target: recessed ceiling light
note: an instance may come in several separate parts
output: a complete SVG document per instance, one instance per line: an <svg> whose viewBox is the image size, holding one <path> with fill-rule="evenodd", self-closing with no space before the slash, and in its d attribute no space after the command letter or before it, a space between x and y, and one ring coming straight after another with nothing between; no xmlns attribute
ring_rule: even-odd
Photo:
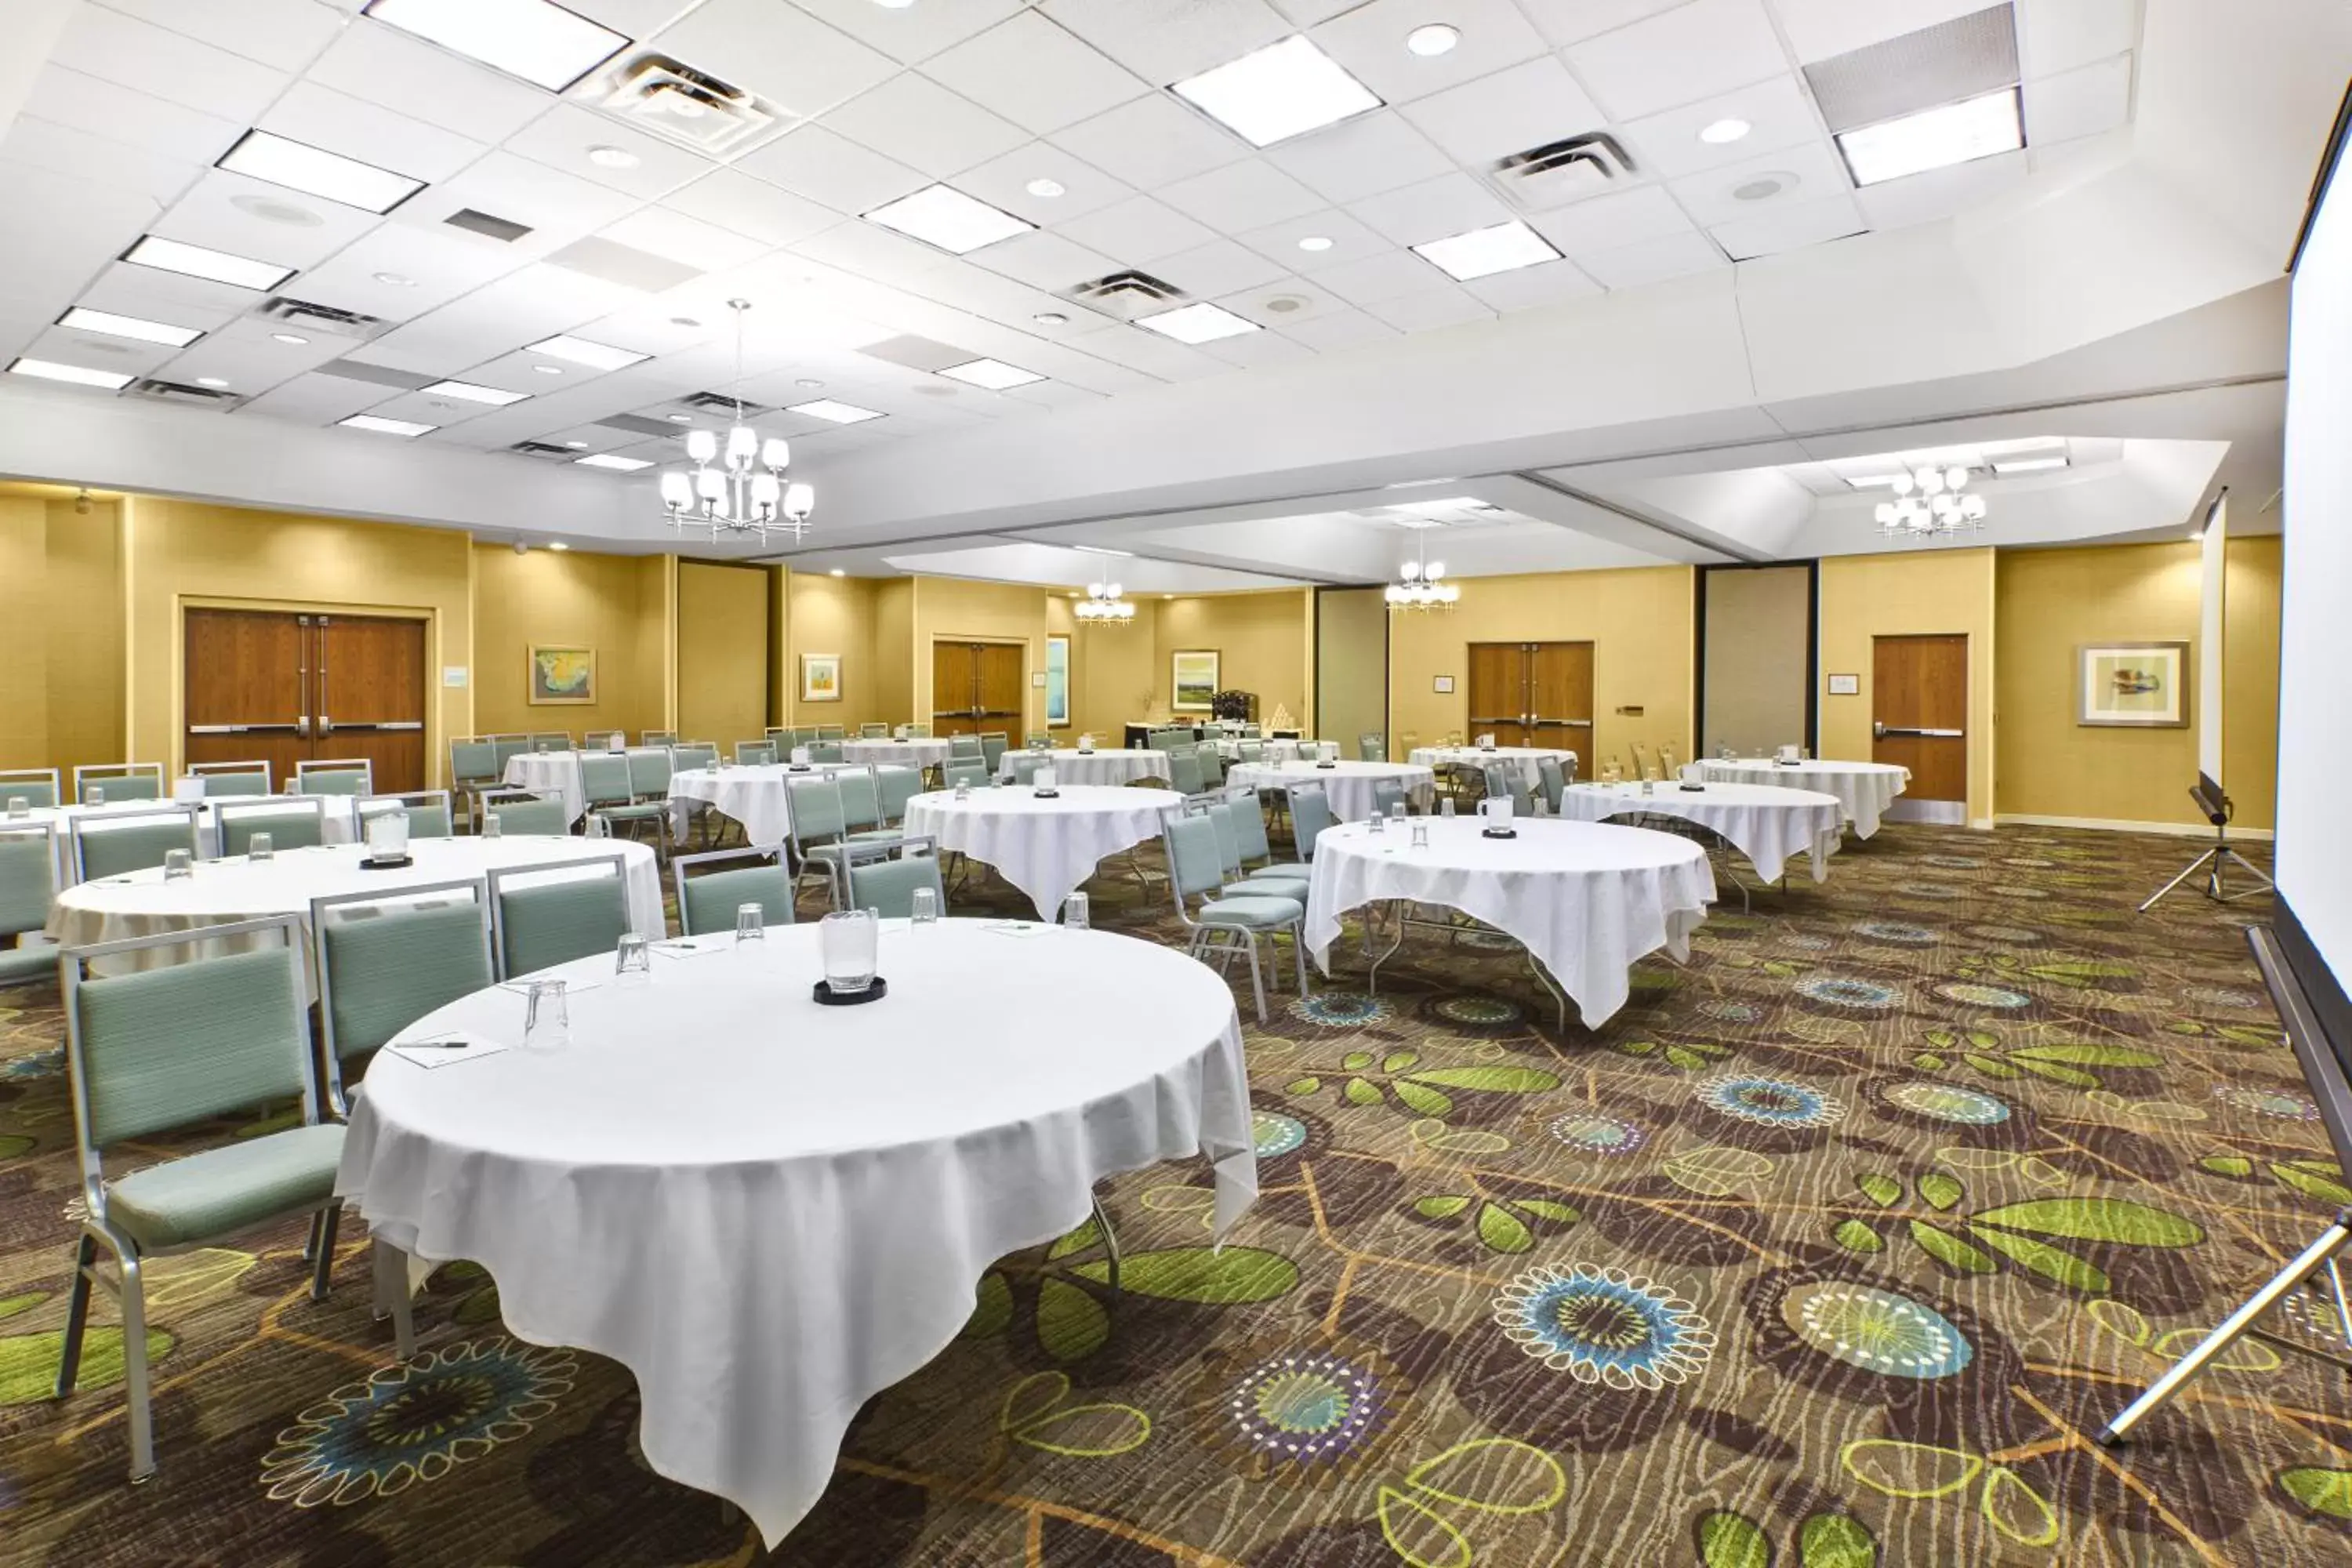
<svg viewBox="0 0 2352 1568"><path fill-rule="evenodd" d="M1327 236L1307 236L1297 240L1297 247L1303 251L1320 253L1333 248L1334 241Z"/></svg>
<svg viewBox="0 0 2352 1568"><path fill-rule="evenodd" d="M1066 313L1049 311L1036 313L1032 320L1037 324L1046 326L1059 326L1068 324L1069 318Z"/></svg>
<svg viewBox="0 0 2352 1568"><path fill-rule="evenodd" d="M2017 150L2024 145L2018 89L2007 88L1988 95L1838 134L1836 140L1857 185L1866 186L1935 169Z"/></svg>
<svg viewBox="0 0 2352 1568"><path fill-rule="evenodd" d="M681 315L670 318L670 324L686 329L699 329L703 323L698 319Z"/></svg>
<svg viewBox="0 0 2352 1568"><path fill-rule="evenodd" d="M938 374L990 390L1002 390L1045 380L1041 374L992 359L983 358L940 370Z"/></svg>
<svg viewBox="0 0 2352 1568"><path fill-rule="evenodd" d="M884 416L881 413L831 399L819 399L796 405L791 405L786 411L803 415L831 423L849 425Z"/></svg>
<svg viewBox="0 0 2352 1568"><path fill-rule="evenodd" d="M300 227L319 227L324 221L319 215L297 204L257 193L247 192L230 196L230 205L237 209L264 221Z"/></svg>
<svg viewBox="0 0 2352 1568"><path fill-rule="evenodd" d="M1460 38L1459 30L1452 26L1442 24L1431 24L1417 27L1408 34L1405 42L1409 52L1423 58L1432 58L1446 54L1455 47Z"/></svg>
<svg viewBox="0 0 2352 1568"><path fill-rule="evenodd" d="M1074 544L1068 547L1078 552L1102 556L1120 558L1133 558L1134 552L1114 548L1086 544Z"/></svg>
<svg viewBox="0 0 2352 1568"><path fill-rule="evenodd" d="M1752 127L1748 121L1736 118L1727 118L1709 123L1697 132L1698 139L1703 142L1713 145L1729 144L1743 139L1751 132Z"/></svg>
<svg viewBox="0 0 2352 1568"><path fill-rule="evenodd" d="M215 163L218 168L378 214L387 212L425 185L425 182L261 131L250 131Z"/></svg>
<svg viewBox="0 0 2352 1568"><path fill-rule="evenodd" d="M527 399L530 395L509 391L453 380L445 380L419 389L425 395L453 397L465 401L498 406L503 406Z"/></svg>
<svg viewBox="0 0 2352 1568"><path fill-rule="evenodd" d="M127 262L258 290L268 290L295 273L296 268L228 254L148 235L132 246L121 258Z"/></svg>
<svg viewBox="0 0 2352 1568"><path fill-rule="evenodd" d="M63 327L161 344L175 348L184 347L204 334L202 331L78 307L68 310L57 324Z"/></svg>
<svg viewBox="0 0 2352 1568"><path fill-rule="evenodd" d="M592 454L573 460L577 465L617 471L634 471L653 466L650 460L635 458L611 454Z"/></svg>
<svg viewBox="0 0 2352 1568"><path fill-rule="evenodd" d="M535 373L551 376L559 376L565 374L562 367L543 364L539 364L532 367Z"/></svg>
<svg viewBox="0 0 2352 1568"><path fill-rule="evenodd" d="M1297 36L1172 85L1174 91L1256 146L1263 147L1381 106L1382 100L1303 36Z"/></svg>
<svg viewBox="0 0 2352 1568"><path fill-rule="evenodd" d="M2004 476L2068 468L2070 460L2064 454L2051 455L1996 460L1992 465L1995 474Z"/></svg>
<svg viewBox="0 0 2352 1568"><path fill-rule="evenodd" d="M1521 221L1512 221L1411 247L1456 280L1467 280L1559 258L1559 252Z"/></svg>
<svg viewBox="0 0 2352 1568"><path fill-rule="evenodd" d="M199 386L216 389L226 389L230 384L226 379L214 376L202 376L195 379Z"/></svg>
<svg viewBox="0 0 2352 1568"><path fill-rule="evenodd" d="M885 8L897 9L907 9L914 4L914 0L875 0L875 3Z"/></svg>
<svg viewBox="0 0 2352 1568"><path fill-rule="evenodd" d="M667 416L668 422L678 424L691 424L691 416L684 414L673 414Z"/></svg>
<svg viewBox="0 0 2352 1568"><path fill-rule="evenodd" d="M572 449L585 449L588 444L584 441L579 440L571 440L564 443L565 447Z"/></svg>
<svg viewBox="0 0 2352 1568"><path fill-rule="evenodd" d="M1909 479L1908 473L1885 473L1863 476L1848 476L1846 481L1852 487L1856 489L1892 488L1898 482Z"/></svg>
<svg viewBox="0 0 2352 1568"><path fill-rule="evenodd" d="M547 547L551 552L568 552L571 547L567 542L560 541L550 541Z"/></svg>
<svg viewBox="0 0 2352 1568"><path fill-rule="evenodd" d="M1049 178L1039 178L1029 181L1024 188L1033 196L1048 199L1059 197L1066 194L1066 188L1061 182Z"/></svg>
<svg viewBox="0 0 2352 1568"><path fill-rule="evenodd" d="M820 389L825 384L822 380L814 378L799 378L796 382L797 386L806 389Z"/></svg>
<svg viewBox="0 0 2352 1568"><path fill-rule="evenodd" d="M1771 173L1746 181L1736 186L1729 193L1736 201L1755 202L1768 200L1783 193L1795 182L1795 176L1783 173Z"/></svg>
<svg viewBox="0 0 2352 1568"><path fill-rule="evenodd" d="M527 352L541 353L603 371L618 370L646 360L648 355L597 343L568 335L558 335L527 346Z"/></svg>
<svg viewBox="0 0 2352 1568"><path fill-rule="evenodd" d="M280 343L298 346L307 345L310 342L308 338L289 332L277 332L270 334L273 340Z"/></svg>
<svg viewBox="0 0 2352 1568"><path fill-rule="evenodd" d="M29 358L18 358L8 366L10 374L118 391L133 378L129 374L94 370L58 363Z"/></svg>
<svg viewBox="0 0 2352 1568"><path fill-rule="evenodd" d="M345 427L412 438L438 427L433 425L362 415L357 415L338 422Z"/></svg>
<svg viewBox="0 0 2352 1568"><path fill-rule="evenodd" d="M1261 330L1260 326L1209 302L1199 302L1136 320L1133 324L1185 343L1202 343Z"/></svg>
<svg viewBox="0 0 2352 1568"><path fill-rule="evenodd" d="M1036 226L944 184L935 184L864 214L866 219L959 256L988 245L1033 229Z"/></svg>
<svg viewBox="0 0 2352 1568"><path fill-rule="evenodd" d="M835 577L843 577L846 575L844 569L835 568L829 570L828 575ZM889 0L884 0L884 3L887 4Z"/></svg>
<svg viewBox="0 0 2352 1568"><path fill-rule="evenodd" d="M551 91L561 92L631 42L626 38L548 0L369 0L364 15Z"/></svg>
<svg viewBox="0 0 2352 1568"><path fill-rule="evenodd" d="M591 162L602 167L613 169L628 169L636 167L643 162L638 155L625 149L610 145L599 144L589 148L587 155Z"/></svg>
<svg viewBox="0 0 2352 1568"><path fill-rule="evenodd" d="M387 287L401 288L413 288L416 286L415 279L404 275L388 271L379 271L373 274L373 280Z"/></svg>

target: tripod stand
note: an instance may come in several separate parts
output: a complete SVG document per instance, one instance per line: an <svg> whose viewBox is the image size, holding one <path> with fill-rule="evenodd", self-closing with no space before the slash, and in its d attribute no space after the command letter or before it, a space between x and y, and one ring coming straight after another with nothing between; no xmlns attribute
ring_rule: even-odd
<svg viewBox="0 0 2352 1568"><path fill-rule="evenodd" d="M2252 895L2257 890L2275 890L2273 880L2239 852L2226 838L2227 825L2233 811L2233 804L2226 796L2212 798L2200 790L2191 790L2192 798L2198 801L2216 830L2216 842L2137 908L2143 913L2201 870L2207 871L2205 895L2219 903ZM2233 862L2261 884L2261 889L2249 889L2234 893L2223 892L2223 871Z"/></svg>

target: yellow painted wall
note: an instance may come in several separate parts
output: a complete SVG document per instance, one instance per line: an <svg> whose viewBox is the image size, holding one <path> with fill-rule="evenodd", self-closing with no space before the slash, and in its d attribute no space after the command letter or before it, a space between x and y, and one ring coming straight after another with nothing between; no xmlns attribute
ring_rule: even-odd
<svg viewBox="0 0 2352 1568"><path fill-rule="evenodd" d="M895 724L917 719L915 700L914 611L915 584L912 578L878 580L874 591L874 721Z"/></svg>
<svg viewBox="0 0 2352 1568"><path fill-rule="evenodd" d="M2194 710L2209 694L2191 689L2192 724L2177 730L2084 727L2075 724L2075 649L2085 642L2181 639L2192 643L2188 668L2196 670L2201 587L2199 546L2191 541L2000 552L1997 569L1997 808L2001 814L2092 820L2197 825L2203 820L2186 796L2199 769ZM2224 786L2237 802L2241 826L2271 826L2275 766L2279 540L2269 537L2231 541L2228 555Z"/></svg>
<svg viewBox="0 0 2352 1568"><path fill-rule="evenodd" d="M519 555L504 543L477 546L475 720L479 733L562 731L579 736L621 729L634 738L647 728L667 728L669 661L661 615L667 558L536 550ZM586 646L596 650L596 701L591 705L532 705L529 702L528 650L533 645Z"/></svg>
<svg viewBox="0 0 2352 1568"><path fill-rule="evenodd" d="M56 766L67 789L75 765L122 760L124 744L122 605L119 506L110 499L92 498L88 513L78 513L69 496L50 494L56 486L0 491L0 625L9 628L10 657L0 664L0 768Z"/></svg>
<svg viewBox="0 0 2352 1568"><path fill-rule="evenodd" d="M709 739L723 747L762 737L770 710L769 595L772 568L679 561L677 567L677 731L687 737Z"/></svg>
<svg viewBox="0 0 2352 1568"><path fill-rule="evenodd" d="M54 618L47 589L47 529L46 502L37 497L0 495L0 624L15 628L47 626ZM47 640L11 637L12 657L0 659L0 767L50 766Z"/></svg>
<svg viewBox="0 0 2352 1568"><path fill-rule="evenodd" d="M1157 632L1162 600L1137 600L1135 619L1119 626L1072 622L1072 713L1074 731L1089 732L1107 744L1117 744L1127 723L1143 720L1155 699L1164 702L1168 668L1158 649ZM1070 600L1056 600L1067 617Z"/></svg>
<svg viewBox="0 0 2352 1568"><path fill-rule="evenodd" d="M1024 645L1024 715L1019 723L1007 725L1014 735L1044 726L1044 690L1029 683L1026 675L1045 670L1047 590L1040 587L925 576L913 580L913 693L916 710L928 717L934 711L932 646L939 640L1017 641Z"/></svg>
<svg viewBox="0 0 2352 1568"><path fill-rule="evenodd" d="M908 715L886 712L877 659L877 580L793 572L787 574L787 722L794 725L840 724L853 731L863 721L902 721ZM803 703L801 660L811 653L836 655L842 658L842 699L838 701Z"/></svg>
<svg viewBox="0 0 2352 1568"><path fill-rule="evenodd" d="M1174 597L1159 602L1154 634L1157 662L1153 689L1157 702L1164 708L1171 701L1171 654L1182 650L1214 649L1220 653L1219 689L1250 691L1257 694L1259 719L1267 722L1280 707L1303 726L1310 716L1311 645L1309 631L1309 589Z"/></svg>
<svg viewBox="0 0 2352 1568"><path fill-rule="evenodd" d="M1391 752L1409 745L1435 743L1449 731L1467 731L1467 645L1472 641L1591 641L1594 645L1594 756L1580 758L1580 773L1589 778L1608 757L1630 767L1633 743L1691 755L1694 631L1693 571L1687 565L1465 579L1460 602L1452 610L1393 615L1390 630ZM1433 679L1452 676L1455 689L1448 695L1433 691ZM1638 716L1618 711L1629 706L1643 710Z"/></svg>
<svg viewBox="0 0 2352 1568"><path fill-rule="evenodd" d="M1969 684L1968 819L1976 826L1989 826L1993 814L1995 753L1995 552L1990 548L1830 557L1822 560L1820 584L1820 659L1822 682L1818 753L1823 757L1867 760L1873 755L1872 719L1874 637L1884 635L1959 634L1969 637ZM1827 696L1827 677L1832 673L1859 673L1859 694Z"/></svg>

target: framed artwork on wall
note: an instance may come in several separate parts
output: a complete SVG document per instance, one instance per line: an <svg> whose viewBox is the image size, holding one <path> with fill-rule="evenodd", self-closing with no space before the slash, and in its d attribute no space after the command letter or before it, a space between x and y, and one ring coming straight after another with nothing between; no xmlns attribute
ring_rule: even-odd
<svg viewBox="0 0 2352 1568"><path fill-rule="evenodd" d="M532 645L529 647L528 681L528 702L531 705L591 705L596 702L595 653L593 647L566 645Z"/></svg>
<svg viewBox="0 0 2352 1568"><path fill-rule="evenodd" d="M1455 689L1455 678L1449 675L1433 676L1433 691L1437 694L1452 694Z"/></svg>
<svg viewBox="0 0 2352 1568"><path fill-rule="evenodd" d="M826 654L803 654L802 658L802 687L801 700L806 702L836 702L842 700L841 656Z"/></svg>
<svg viewBox="0 0 2352 1568"><path fill-rule="evenodd" d="M1070 637L1056 634L1047 636L1045 670L1037 677L1037 683L1045 688L1045 721L1048 728L1066 727L1070 722L1069 700Z"/></svg>
<svg viewBox="0 0 2352 1568"><path fill-rule="evenodd" d="M2185 640L2113 642L2078 646L2076 678L2078 727L2186 727L2189 722L2188 658L2190 644Z"/></svg>
<svg viewBox="0 0 2352 1568"><path fill-rule="evenodd" d="M1176 712L1213 712L1214 693L1219 689L1220 651L1213 650L1180 650L1171 653L1171 707Z"/></svg>

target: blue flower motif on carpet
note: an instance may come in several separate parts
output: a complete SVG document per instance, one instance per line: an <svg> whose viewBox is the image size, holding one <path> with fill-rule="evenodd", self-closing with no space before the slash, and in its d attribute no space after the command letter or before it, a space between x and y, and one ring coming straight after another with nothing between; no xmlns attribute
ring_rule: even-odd
<svg viewBox="0 0 2352 1568"><path fill-rule="evenodd" d="M1696 1096L1704 1103L1725 1115L1760 1125L1782 1129L1817 1128L1836 1124L1847 1116L1847 1107L1838 1098L1791 1080L1727 1073L1703 1080L1695 1088Z"/></svg>
<svg viewBox="0 0 2352 1568"><path fill-rule="evenodd" d="M1967 1088L1925 1080L1916 1080L1898 1084L1884 1090L1884 1098L1895 1106L1931 1119L1966 1125L1992 1125L2007 1121L2012 1113L2008 1104L1990 1095Z"/></svg>
<svg viewBox="0 0 2352 1568"><path fill-rule="evenodd" d="M302 1411L263 1459L260 1479L269 1498L302 1508L358 1503L371 1497L393 1496L526 1435L572 1387L577 1363L570 1351L527 1346L501 1335L450 1345L336 1389L324 1400Z"/></svg>
<svg viewBox="0 0 2352 1568"><path fill-rule="evenodd" d="M1432 1004L1431 1009L1437 1016L1454 1024L1483 1027L1496 1027L1516 1024L1523 1016L1523 1009L1516 1003L1507 998L1487 994L1462 994L1442 997Z"/></svg>
<svg viewBox="0 0 2352 1568"><path fill-rule="evenodd" d="M1339 1353L1322 1352L1286 1354L1257 1364L1234 1384L1226 1406L1234 1435L1244 1447L1268 1462L1306 1467L1336 1464L1359 1451L1392 1414L1377 1373Z"/></svg>
<svg viewBox="0 0 2352 1568"><path fill-rule="evenodd" d="M1940 933L1930 928L1902 922L1872 921L1860 923L1854 929L1857 934L1877 942L1906 946L1932 946L1942 940Z"/></svg>
<svg viewBox="0 0 2352 1568"><path fill-rule="evenodd" d="M2234 1107L2262 1115L2286 1120L2315 1121L2319 1119L2319 1110L2312 1100L2299 1091L2254 1084L2223 1084L2215 1086L2212 1094Z"/></svg>
<svg viewBox="0 0 2352 1568"><path fill-rule="evenodd" d="M1377 998L1351 992L1328 990L1313 995L1292 999L1287 1005L1292 1016L1303 1021L1325 1026L1352 1026L1378 1022L1390 1016L1390 1006Z"/></svg>
<svg viewBox="0 0 2352 1568"><path fill-rule="evenodd" d="M1701 1003L1698 1010L1704 1016L1720 1022L1739 1025L1754 1024L1763 1017L1763 1009L1752 1004L1728 999L1718 998Z"/></svg>
<svg viewBox="0 0 2352 1568"><path fill-rule="evenodd" d="M2265 1005L2265 998L2259 994L2248 991L2207 987L2190 987L2184 994L2189 1001L2206 1005L2239 1009L2252 1009Z"/></svg>
<svg viewBox="0 0 2352 1568"><path fill-rule="evenodd" d="M1797 992L1810 1000L1844 1008L1870 1010L1886 1008L1900 1005L1903 999L1901 994L1892 987L1856 979L1838 977L1824 977L1800 982L1796 987Z"/></svg>
<svg viewBox="0 0 2352 1568"><path fill-rule="evenodd" d="M1560 1143L1578 1152L1621 1156L1636 1152L1647 1140L1647 1131L1638 1124L1620 1118L1591 1112L1573 1112L1555 1118L1548 1126L1552 1136Z"/></svg>
<svg viewBox="0 0 2352 1568"><path fill-rule="evenodd" d="M1493 1314L1508 1337L1532 1357L1580 1381L1620 1389L1654 1389L1689 1380L1710 1360L1717 1338L1693 1304L1664 1287L1617 1268L1579 1263L1566 1269L1546 1265L1515 1277L1496 1298Z"/></svg>
<svg viewBox="0 0 2352 1568"><path fill-rule="evenodd" d="M1798 1286L1780 1304L1783 1320L1794 1333L1815 1351L1848 1364L1886 1375L1926 1380L1952 1376L1972 1362L1975 1351L1964 1334L1940 1313L1927 1305L1890 1291L1839 1281L1822 1281Z"/></svg>
<svg viewBox="0 0 2352 1568"><path fill-rule="evenodd" d="M1283 1114L1260 1110L1254 1113L1253 1121L1255 1156L1260 1159L1269 1159L1290 1153L1303 1146L1307 1140L1307 1128L1300 1119Z"/></svg>
<svg viewBox="0 0 2352 1568"><path fill-rule="evenodd" d="M2033 1000L2030 995L2014 990L1987 984L1969 983L1953 983L1936 986L1937 994L1968 1006L2008 1010L2029 1006Z"/></svg>

